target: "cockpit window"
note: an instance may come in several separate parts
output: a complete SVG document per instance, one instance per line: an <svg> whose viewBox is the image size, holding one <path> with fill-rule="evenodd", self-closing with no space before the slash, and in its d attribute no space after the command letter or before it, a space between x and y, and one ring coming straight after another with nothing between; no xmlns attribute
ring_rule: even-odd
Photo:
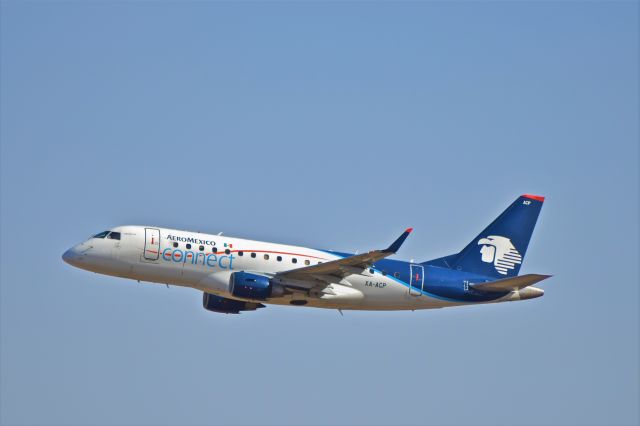
<svg viewBox="0 0 640 426"><path fill-rule="evenodd" d="M121 233L119 232L112 232L106 237L109 239L120 240L121 238Z"/></svg>
<svg viewBox="0 0 640 426"><path fill-rule="evenodd" d="M104 238L108 235L110 231L104 231L91 237L92 238Z"/></svg>

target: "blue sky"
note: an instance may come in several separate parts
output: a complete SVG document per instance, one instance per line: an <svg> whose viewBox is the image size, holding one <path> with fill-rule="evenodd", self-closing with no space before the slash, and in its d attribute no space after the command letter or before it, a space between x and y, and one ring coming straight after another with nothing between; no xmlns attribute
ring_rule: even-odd
<svg viewBox="0 0 640 426"><path fill-rule="evenodd" d="M634 2L313 2L309 3L137 2L1 2L0 421L3 425L294 424L511 425L638 424L638 257L638 4ZM554 274L543 285L545 297L525 302L416 312L344 312L273 306L234 317L203 311L199 292L106 277L74 269L60 261L63 251L93 233L118 224L148 224L345 251L384 247L408 225L416 228L397 258L423 260L457 252L522 192L547 196L521 272Z"/></svg>

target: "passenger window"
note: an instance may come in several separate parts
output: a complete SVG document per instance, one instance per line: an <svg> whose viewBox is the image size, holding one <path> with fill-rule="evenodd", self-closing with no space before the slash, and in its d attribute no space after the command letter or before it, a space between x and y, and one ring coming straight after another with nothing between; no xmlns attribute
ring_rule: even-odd
<svg viewBox="0 0 640 426"><path fill-rule="evenodd" d="M265 260L269 260L269 254L264 254L264 258Z"/></svg>
<svg viewBox="0 0 640 426"><path fill-rule="evenodd" d="M304 265L310 265L310 262L307 258L304 263L306 264Z"/></svg>
<svg viewBox="0 0 640 426"><path fill-rule="evenodd" d="M254 258L256 258L256 253L251 253L251 257Z"/></svg>
<svg viewBox="0 0 640 426"><path fill-rule="evenodd" d="M393 276L396 278L400 278L400 273L398 272L394 272Z"/></svg>
<svg viewBox="0 0 640 426"><path fill-rule="evenodd" d="M173 242L173 247L176 248L180 245L176 242Z"/></svg>
<svg viewBox="0 0 640 426"><path fill-rule="evenodd" d="M217 247L213 246L212 248L212 252L215 253L217 253Z"/></svg>
<svg viewBox="0 0 640 426"><path fill-rule="evenodd" d="M206 248L202 245L200 245L199 248L200 251L204 251L205 249Z"/></svg>
<svg viewBox="0 0 640 426"><path fill-rule="evenodd" d="M385 276L387 275L387 272L386 271L382 271L382 275Z"/></svg>
<svg viewBox="0 0 640 426"><path fill-rule="evenodd" d="M93 238L105 238L109 232L110 231L105 231L90 237Z"/></svg>
<svg viewBox="0 0 640 426"><path fill-rule="evenodd" d="M372 268L370 268L369 271L370 274L374 274L374 269Z"/></svg>
<svg viewBox="0 0 640 426"><path fill-rule="evenodd" d="M238 254L238 256L243 256L243 251L239 251Z"/></svg>
<svg viewBox="0 0 640 426"><path fill-rule="evenodd" d="M120 240L121 238L121 233L119 232L112 232L106 237L109 239Z"/></svg>
<svg viewBox="0 0 640 426"><path fill-rule="evenodd" d="M297 263L297 259L296 258L292 258L292 263L295 263L293 264Z"/></svg>
<svg viewBox="0 0 640 426"><path fill-rule="evenodd" d="M277 256L276 260L277 258L277 261L281 262L279 261L282 261L282 257L281 256Z"/></svg>
<svg viewBox="0 0 640 426"><path fill-rule="evenodd" d="M191 249L191 244L187 243L186 245L186 249Z"/></svg>
<svg viewBox="0 0 640 426"><path fill-rule="evenodd" d="M230 249L225 249L225 254L227 254L227 255L231 253Z"/></svg>

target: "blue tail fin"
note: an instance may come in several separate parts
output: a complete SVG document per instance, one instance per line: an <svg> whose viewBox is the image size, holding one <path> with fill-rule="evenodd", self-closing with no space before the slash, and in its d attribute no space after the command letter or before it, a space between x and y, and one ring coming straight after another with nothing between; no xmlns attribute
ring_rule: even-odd
<svg viewBox="0 0 640 426"><path fill-rule="evenodd" d="M426 262L438 266L442 266L497 278L517 277L545 197L530 195L522 195L514 202L510 206L459 253Z"/></svg>

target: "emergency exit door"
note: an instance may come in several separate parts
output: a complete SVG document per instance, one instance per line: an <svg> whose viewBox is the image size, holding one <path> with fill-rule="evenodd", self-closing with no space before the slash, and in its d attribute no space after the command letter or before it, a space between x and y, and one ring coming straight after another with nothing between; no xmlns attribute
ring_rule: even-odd
<svg viewBox="0 0 640 426"><path fill-rule="evenodd" d="M160 251L160 230L155 228L145 228L145 236L144 255L144 259L149 260L158 260Z"/></svg>

